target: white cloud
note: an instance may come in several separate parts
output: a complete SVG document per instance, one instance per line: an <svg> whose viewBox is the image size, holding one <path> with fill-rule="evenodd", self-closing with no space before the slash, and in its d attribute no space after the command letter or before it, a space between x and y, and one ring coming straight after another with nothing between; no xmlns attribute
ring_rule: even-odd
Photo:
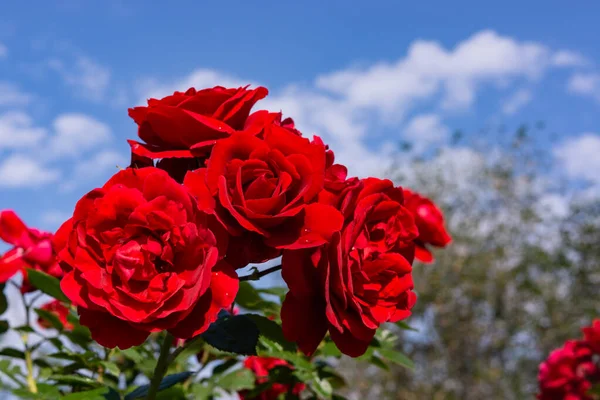
<svg viewBox="0 0 600 400"><path fill-rule="evenodd" d="M54 121L53 126L56 135L51 139L49 146L49 151L54 157L62 155L70 155L74 156L108 142L112 139L111 130L107 125L91 117L81 114L71 113L59 115Z"/></svg>
<svg viewBox="0 0 600 400"><path fill-rule="evenodd" d="M460 109L468 107L473 103L478 88L484 84L502 85L506 82L519 78L536 81L549 67L558 65L552 58L557 57L564 62L566 57L564 52L554 53L544 45L532 42L520 42L492 31L482 31L461 42L453 50L446 50L438 42L418 40L411 45L406 56L393 63L380 63L363 70L345 70L322 76L317 81L317 87L341 96L350 103L358 107L379 109L394 115L402 115L411 107L439 92L442 94L442 107L449 109Z"/></svg>
<svg viewBox="0 0 600 400"><path fill-rule="evenodd" d="M32 99L32 96L28 94L23 92L15 85L11 83L7 82L0 82L0 106L21 106L29 104Z"/></svg>
<svg viewBox="0 0 600 400"><path fill-rule="evenodd" d="M504 101L502 108L503 113L509 115L515 114L518 111L525 106L530 103L533 97L531 91L527 89L520 89L507 99Z"/></svg>
<svg viewBox="0 0 600 400"><path fill-rule="evenodd" d="M22 148L30 148L38 145L46 136L46 129L34 126L32 119L25 112L11 111L0 115L0 149L5 148L11 149Z"/></svg>
<svg viewBox="0 0 600 400"><path fill-rule="evenodd" d="M41 216L41 222L46 229L55 230L63 223L73 215L66 212L58 210L46 210Z"/></svg>
<svg viewBox="0 0 600 400"><path fill-rule="evenodd" d="M572 93L585 96L590 96L600 102L600 74L594 73L575 73L569 80L567 85L567 89Z"/></svg>
<svg viewBox="0 0 600 400"><path fill-rule="evenodd" d="M571 51L567 50L556 51L552 57L551 61L553 65L560 67L579 67L588 65L589 61L582 55L576 52Z"/></svg>
<svg viewBox="0 0 600 400"><path fill-rule="evenodd" d="M0 59L3 58L7 57L8 53L8 49L4 44L0 42Z"/></svg>
<svg viewBox="0 0 600 400"><path fill-rule="evenodd" d="M57 181L60 176L60 170L50 168L39 163L36 159L17 154L13 154L0 163L0 187L17 188L36 187Z"/></svg>
<svg viewBox="0 0 600 400"><path fill-rule="evenodd" d="M161 98L171 94L175 91L184 91L192 87L200 89L217 86L232 87L236 87L245 86L252 83L253 86L257 86L254 83L242 80L238 78L209 69L200 68L193 71L183 79L167 83L163 83L156 79L144 79L138 82L137 88L140 98L137 105L142 105L146 104L146 100L150 98Z"/></svg>
<svg viewBox="0 0 600 400"><path fill-rule="evenodd" d="M581 179L600 184L600 135L593 133L584 133L576 137L567 139L553 149L554 156L560 161L567 175L572 178Z"/></svg>
<svg viewBox="0 0 600 400"><path fill-rule="evenodd" d="M423 114L412 118L404 129L404 139L411 143L414 151L419 152L423 150L429 145L442 142L448 137L450 130L447 126L443 124L439 116L435 114Z"/></svg>
<svg viewBox="0 0 600 400"><path fill-rule="evenodd" d="M58 59L53 59L48 62L48 67L56 72L62 77L66 84L74 88L78 96L94 101L99 101L103 99L110 84L111 76L109 69L99 64L87 57L81 55L76 57L75 62L67 64Z"/></svg>

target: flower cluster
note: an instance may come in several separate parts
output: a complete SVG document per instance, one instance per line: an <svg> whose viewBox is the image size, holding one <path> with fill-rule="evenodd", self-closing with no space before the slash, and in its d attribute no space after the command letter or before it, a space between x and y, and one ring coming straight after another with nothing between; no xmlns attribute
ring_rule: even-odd
<svg viewBox="0 0 600 400"><path fill-rule="evenodd" d="M540 365L538 377L539 385L539 392L537 396L538 400L593 400L597 397L589 393L593 386L600 384L600 320L595 320L592 325L583 329L584 339L567 341L562 348L554 350L544 362Z"/></svg>
<svg viewBox="0 0 600 400"><path fill-rule="evenodd" d="M409 316L417 298L413 292L412 265L415 256L425 261L433 260L425 245L444 246L451 240L444 228L441 212L428 200L384 179L348 177L346 166L335 163L334 154L320 137L305 138L290 118L283 118L281 112L252 111L254 104L267 95L267 88L213 88L201 90L192 89L159 99L150 99L147 106L131 108L128 113L138 126L139 141L129 141L132 154L131 165L113 176L106 184L88 193L77 203L73 215L52 238L64 276L60 288L77 307L81 323L89 328L94 339L104 346L126 348L140 344L153 332L165 330L183 341L204 332L222 309L231 307L239 287L236 269L282 257L282 275L289 288L281 313L284 335L310 356L328 332L341 351L353 357L363 354L381 323L399 321Z"/></svg>

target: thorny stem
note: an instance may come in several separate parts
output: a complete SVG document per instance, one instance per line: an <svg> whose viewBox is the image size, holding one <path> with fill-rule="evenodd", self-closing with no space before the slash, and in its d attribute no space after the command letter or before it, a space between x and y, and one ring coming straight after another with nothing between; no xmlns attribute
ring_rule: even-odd
<svg viewBox="0 0 600 400"><path fill-rule="evenodd" d="M161 345L159 358L152 377L150 382L150 386L147 397L147 400L155 400L157 394L159 389L160 384L167 370L171 357L169 356L169 352L173 342L174 338L170 333L167 333Z"/></svg>
<svg viewBox="0 0 600 400"><path fill-rule="evenodd" d="M249 275L239 277L239 281L253 281L258 280L262 277L271 273L278 271L282 269L282 265L276 265L278 266L271 267L266 269L262 271L258 271L257 269Z"/></svg>

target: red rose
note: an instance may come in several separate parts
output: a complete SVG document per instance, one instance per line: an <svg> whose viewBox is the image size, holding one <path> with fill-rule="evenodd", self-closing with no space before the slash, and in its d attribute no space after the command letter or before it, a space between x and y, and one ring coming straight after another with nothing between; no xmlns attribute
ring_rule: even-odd
<svg viewBox="0 0 600 400"><path fill-rule="evenodd" d="M0 257L0 283L4 283L14 275L19 272L23 272L23 282L21 288L23 293L35 290L28 281L26 274L25 267L42 271L58 278L62 277L62 271L56 261L51 242L52 238L52 234L27 227L17 215L12 211L6 210L0 212L0 239L14 246L13 248Z"/></svg>
<svg viewBox="0 0 600 400"><path fill-rule="evenodd" d="M539 385L539 392L537 396L537 400L561 400L565 399L574 400L593 400L595 397L587 395L588 390L595 384L600 382L600 369L592 360L593 353L590 347L584 342L575 340L571 340L566 342L562 348L553 351L548 358L540 366L538 377Z"/></svg>
<svg viewBox="0 0 600 400"><path fill-rule="evenodd" d="M189 158L206 155L216 141L227 137L236 131L243 129L251 109L257 101L265 97L268 93L267 88L261 87L250 90L246 87L234 89L217 86L213 88L197 91L193 88L188 89L185 93L177 92L160 100L154 99L148 100L148 106L137 107L129 109L129 115L139 126L138 135L146 144L129 141L133 152L140 156L152 158L168 158L172 157Z"/></svg>
<svg viewBox="0 0 600 400"><path fill-rule="evenodd" d="M416 250L415 254L416 258L423 262L428 263L432 262L434 258L427 245L438 247L444 247L452 241L451 237L447 232L444 225L444 218L440 209L429 199L409 190L404 189L405 204L407 208L413 212L419 232L419 236L415 242L416 246Z"/></svg>
<svg viewBox="0 0 600 400"><path fill-rule="evenodd" d="M49 312L56 316L61 322L65 330L69 331L73 329L73 325L66 319L69 314L69 310L58 300L54 300L50 302L43 305L41 309ZM41 327L46 328L52 328L52 324L48 321L41 317L38 318L38 323Z"/></svg>
<svg viewBox="0 0 600 400"><path fill-rule="evenodd" d="M291 365L284 360L270 357L249 356L244 361L244 367L254 372L256 376L256 382L258 385L266 383L269 381L269 371L280 366L284 366L293 369ZM268 400L276 400L281 395L290 393L297 396L307 387L302 383L296 383L290 391L290 385L276 382L271 385L268 389L262 392L257 396L249 397L249 393L246 391L239 393L241 400L249 399Z"/></svg>
<svg viewBox="0 0 600 400"><path fill-rule="evenodd" d="M89 328L94 339L103 346L112 348L117 346L122 349L141 344L151 332L167 330L178 338L189 338L202 332L216 319L218 311L231 305L237 292L238 283L235 271L224 262L218 262L217 240L209 228L207 215L199 210L197 202L185 188L159 169L149 168L121 170L101 188L91 191L77 203L73 217L61 227L55 238L56 247L62 249L59 254L60 263L65 272L61 285L62 290L77 307L81 323Z"/></svg>
<svg viewBox="0 0 600 400"><path fill-rule="evenodd" d="M245 133L237 133L226 139L219 141L214 147L206 168L189 173L184 183L195 194L209 193L214 197L218 216L235 236L243 236L242 242L254 248L246 251L238 249L238 253L245 253L257 258L249 262L259 262L276 257L279 253L270 251L268 247L283 246L296 240L299 235L291 236L290 231L297 232L297 223L304 219L304 209L306 205L315 202L323 186L325 167L325 147L317 141L311 142L276 124L269 124L261 135L264 139ZM265 247L261 250L256 249L261 246ZM296 224L293 229L289 224ZM269 246L261 245L263 241Z"/></svg>
<svg viewBox="0 0 600 400"><path fill-rule="evenodd" d="M411 268L413 241L417 233L411 214L402 205L402 192L389 181L370 178L361 181L359 189L350 191L346 195L351 200L341 199L342 211L349 214L341 233L334 233L328 243L316 248L283 251L282 276L290 289L283 304L281 315L284 333L289 340L297 342L300 349L308 355L312 354L328 331L339 349L345 354L356 357L364 353L380 324L387 321L395 322L408 317L417 297L414 295Z"/></svg>
<svg viewBox="0 0 600 400"><path fill-rule="evenodd" d="M591 326L582 328L584 334L585 340L588 344L594 351L595 353L600 354L600 320L597 319L593 321Z"/></svg>

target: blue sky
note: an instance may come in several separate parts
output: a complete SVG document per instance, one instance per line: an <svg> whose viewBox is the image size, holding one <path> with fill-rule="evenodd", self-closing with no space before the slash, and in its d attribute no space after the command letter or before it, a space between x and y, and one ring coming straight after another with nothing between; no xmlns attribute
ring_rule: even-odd
<svg viewBox="0 0 600 400"><path fill-rule="evenodd" d="M471 132L489 124L513 126L544 120L548 129L539 133L537 139L555 159L557 172L600 185L600 112L600 50L598 46L600 3L587 2L586 6L570 7L540 1L491 3L473 2L408 2L390 1L216 2L178 1L176 7L141 1L63 1L29 3L5 2L0 6L0 209L13 208L31 225L53 230L71 212L78 197L102 183L128 161L128 147L124 139L136 137L136 127L127 115L127 107L141 104L148 96L161 96L193 86L260 84L267 86L272 94L257 106L278 109L293 117L306 134L321 134L355 175L382 174L401 140L412 142L418 152L445 143L456 128Z"/></svg>

